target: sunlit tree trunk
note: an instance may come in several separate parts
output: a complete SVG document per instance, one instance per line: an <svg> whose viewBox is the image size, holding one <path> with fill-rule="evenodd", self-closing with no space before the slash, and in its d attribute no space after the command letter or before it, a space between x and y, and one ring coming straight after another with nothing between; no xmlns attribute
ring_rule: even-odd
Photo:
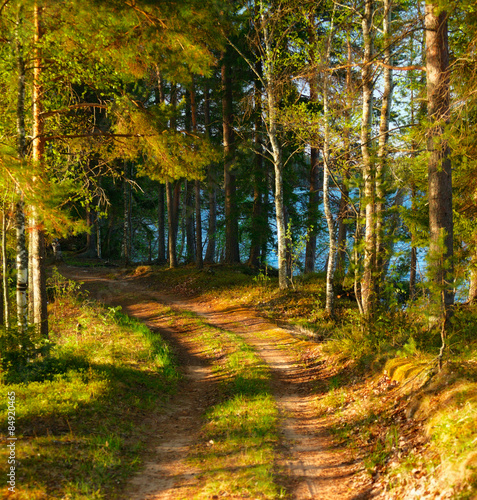
<svg viewBox="0 0 477 500"><path fill-rule="evenodd" d="M383 222L385 197L384 181L388 152L387 146L389 135L389 126L393 88L393 73L390 67L385 67L383 74L383 90L380 121L378 147L376 174L376 212L375 216L376 232L376 261L375 292L379 297L379 291L381 283L384 278L383 268L383 264L386 258L385 254L387 253L384 247L384 226ZM392 62L390 38L391 10L391 0L384 0L383 34L385 47L384 50L384 62L390 66Z"/></svg>
<svg viewBox="0 0 477 500"><path fill-rule="evenodd" d="M347 227L346 220L350 206L349 205L349 193L348 186L349 172L351 161L351 130L352 126L351 121L353 103L352 72L352 47L349 30L348 28L346 37L347 41L347 61L348 65L346 73L347 107L345 114L344 143L344 173L342 174L341 191L338 219L337 252L336 272L338 280L342 283L345 275L347 240Z"/></svg>
<svg viewBox="0 0 477 500"><path fill-rule="evenodd" d="M329 240L329 250L327 266L326 287L326 295L325 310L329 315L333 315L334 309L334 279L336 255L336 243L335 226L331 209L330 202L329 183L331 174L330 155L330 123L329 100L329 76L327 72L323 75L323 96L324 130L323 163L324 163L323 184L323 198L324 210L328 228ZM329 65L330 60L331 44L334 26L334 10L333 12L329 36L327 42L326 57L325 64Z"/></svg>
<svg viewBox="0 0 477 500"><path fill-rule="evenodd" d="M372 68L371 64L373 53L372 30L373 8L373 0L365 0L365 11L362 22L363 46L362 75L362 110L361 133L361 149L363 165L365 217L365 236L364 265L361 290L363 313L368 319L372 314L375 302L374 285L373 281L375 270L376 241L375 222L375 171L371 151L371 134L373 87Z"/></svg>
<svg viewBox="0 0 477 500"><path fill-rule="evenodd" d="M32 242L32 261L33 307L33 323L43 337L48 336L48 326L46 284L45 253L45 238L43 229L37 209L33 205L32 210L31 238ZM39 46L43 34L41 21L42 7L35 3L34 11L35 40L33 82L33 124L32 157L34 168L41 170L44 157L44 119L42 115L42 108L43 90L41 85L42 63Z"/></svg>
<svg viewBox="0 0 477 500"><path fill-rule="evenodd" d="M286 229L283 186L283 167L282 150L278 135L278 120L277 113L278 109L277 96L278 91L275 73L275 66L273 46L273 41L268 27L269 19L267 13L261 1L261 26L263 37L264 50L263 73L265 85L266 99L266 128L271 147L272 161L274 167L275 181L275 205L277 234L279 285L280 289L286 289L289 285L287 277L288 273L286 255Z"/></svg>
<svg viewBox="0 0 477 500"><path fill-rule="evenodd" d="M3 290L2 291L3 298L2 302L3 310L3 323L6 328L10 328L10 302L9 298L8 275L8 267L6 247L7 241L7 219L5 209L2 212L2 286Z"/></svg>
<svg viewBox="0 0 477 500"><path fill-rule="evenodd" d="M20 200L16 203L15 210L16 244L16 291L17 321L20 332L22 333L27 329L28 323L28 254L26 244L26 233L23 194L19 192ZM26 155L25 99L26 86L25 77L25 63L23 49L19 33L21 25L23 21L23 9L20 5L17 21L17 27L15 35L16 40L17 82L17 129L18 157L20 162L24 163ZM6 250L5 243L3 247L4 257L4 292L5 298L8 294L8 283L6 283L6 275L5 271L6 261ZM5 238L5 224L3 228Z"/></svg>
<svg viewBox="0 0 477 500"><path fill-rule="evenodd" d="M428 171L428 189L429 211L430 243L429 255L431 276L435 289L431 294L436 316L441 318L445 324L450 315L454 300L453 287L453 233L452 176L448 145L443 136L450 112L449 67L449 59L447 21L447 12L441 11L439 5L430 1L426 6L425 20L426 34L426 58L427 80L428 114L430 125L428 133L428 150L429 154Z"/></svg>

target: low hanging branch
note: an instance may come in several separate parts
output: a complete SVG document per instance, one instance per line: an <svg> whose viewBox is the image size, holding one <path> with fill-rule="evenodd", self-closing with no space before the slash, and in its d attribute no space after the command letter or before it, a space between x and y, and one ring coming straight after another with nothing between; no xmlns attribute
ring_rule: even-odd
<svg viewBox="0 0 477 500"><path fill-rule="evenodd" d="M76 109L88 108L103 109L107 109L106 105L95 103L79 103L77 104L71 105L63 109L47 111L40 113L40 118L46 118L48 117L66 113Z"/></svg>

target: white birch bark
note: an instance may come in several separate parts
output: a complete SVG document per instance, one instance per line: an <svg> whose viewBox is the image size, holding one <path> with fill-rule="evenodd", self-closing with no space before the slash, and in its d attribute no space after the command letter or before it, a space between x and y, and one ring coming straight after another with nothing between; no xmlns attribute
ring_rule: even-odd
<svg viewBox="0 0 477 500"><path fill-rule="evenodd" d="M375 201L375 176L370 144L372 116L373 83L372 78L372 68L371 64L373 48L372 37L373 0L365 0L365 11L362 21L363 45L364 50L362 64L362 102L361 141L361 149L363 165L364 189L364 200L366 217L365 230L365 245L363 277L361 284L361 291L363 312L366 317L370 317L375 300L373 289L373 277L375 266Z"/></svg>
<svg viewBox="0 0 477 500"><path fill-rule="evenodd" d="M24 333L28 326L28 299L27 295L28 287L28 254L26 244L26 239L24 205L22 193L19 193L20 199L16 205L15 212L16 240L16 268L17 272L16 283L17 322L20 333ZM17 131L18 155L20 162L24 162L26 154L25 104L25 63L22 44L20 38L19 30L20 26L23 21L23 9L20 5L17 21L16 40L16 52L18 77L17 88ZM6 316L5 315L6 325L8 322L7 304L8 288L7 283L4 282L5 308ZM4 255L4 279L6 271L6 255ZM6 233L5 222L4 220L3 236L5 239ZM4 242L4 253L6 242Z"/></svg>
<svg viewBox="0 0 477 500"><path fill-rule="evenodd" d="M393 85L393 70L389 67L385 67L383 74L383 91L380 120L378 147L378 158L376 172L376 212L375 216L376 232L376 251L377 273L376 277L377 283L376 290L378 290L385 275L383 271L383 263L386 259L385 252L383 240L384 238L384 229L383 225L385 193L384 186L384 178L386 166L387 146L389 135L389 124L392 101ZM392 4L392 0L384 0L383 34L385 47L384 50L384 61L388 66L392 66L392 61L390 37L390 31Z"/></svg>
<svg viewBox="0 0 477 500"><path fill-rule="evenodd" d="M284 289L288 288L286 250L286 236L285 217L283 193L283 170L282 149L278 137L277 111L276 92L277 92L274 71L274 59L272 43L272 38L268 27L269 19L262 2L260 4L264 46L264 62L263 67L266 98L266 128L271 146L275 177L275 204L276 216L278 256L279 284L280 289Z"/></svg>
<svg viewBox="0 0 477 500"><path fill-rule="evenodd" d="M323 152L324 166L323 189L323 198L325 217L327 222L329 237L329 253L327 266L326 287L326 299L325 310L329 315L333 315L334 303L334 289L333 285L336 259L336 243L335 226L331 209L330 204L329 182L330 178L330 123L329 100L329 73L326 71L323 77L323 91L324 121L324 143ZM334 27L334 10L333 12L329 36L327 42L325 65L329 65L332 38Z"/></svg>

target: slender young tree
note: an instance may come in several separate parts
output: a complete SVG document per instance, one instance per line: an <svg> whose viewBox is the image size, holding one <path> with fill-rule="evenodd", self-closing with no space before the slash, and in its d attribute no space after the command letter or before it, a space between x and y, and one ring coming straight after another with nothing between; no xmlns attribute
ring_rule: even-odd
<svg viewBox="0 0 477 500"><path fill-rule="evenodd" d="M21 333L26 331L28 324L28 299L27 295L28 287L28 253L26 243L25 218L23 193L19 192L19 199L16 204L15 213L16 241L16 272L17 270L16 287L17 319L18 327ZM17 111L16 115L17 127L17 139L18 159L23 164L25 163L26 153L25 99L26 87L26 71L24 55L24 48L21 39L20 31L23 20L24 11L21 5L18 11L15 35L15 41L17 68ZM4 258L4 266L7 265ZM6 236L4 226L4 237ZM5 293L5 282L4 284L4 295ZM6 275L4 270L4 280Z"/></svg>
<svg viewBox="0 0 477 500"><path fill-rule="evenodd" d="M30 224L30 234L32 251L31 256L32 288L30 292L33 296L33 323L44 338L48 336L48 321L46 287L45 249L45 235L37 208L32 205L32 216ZM32 98L33 102L32 115L33 121L32 160L35 168L42 173L45 147L43 105L43 92L42 81L43 61L40 46L43 35L42 17L43 7L38 2L34 3L34 50L33 93Z"/></svg>

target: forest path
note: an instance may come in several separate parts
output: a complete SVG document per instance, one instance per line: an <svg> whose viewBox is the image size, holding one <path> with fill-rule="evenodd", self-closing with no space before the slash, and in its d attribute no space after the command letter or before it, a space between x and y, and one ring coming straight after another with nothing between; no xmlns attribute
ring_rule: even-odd
<svg viewBox="0 0 477 500"><path fill-rule="evenodd" d="M320 364L305 367L296 348L300 341L285 330L260 317L253 311L240 306L225 308L196 299L173 296L154 289L153 283L140 277L117 277L110 269L61 267L60 272L67 277L84 282L84 286L93 297L111 306L121 305L124 312L142 321L152 329L158 330L173 349L179 361L184 377L177 393L168 404L165 412L147 422L151 440L144 467L131 480L124 497L133 500L148 500L189 498L197 484L199 471L193 468L185 459L196 442L205 409L213 405L218 396L217 381L210 367L210 362L198 346L157 313L159 304L194 312L211 325L231 331L241 336L270 367L272 375L272 389L280 414L280 442L276 466L280 473L280 484L284 486L289 497L297 500L314 499L365 499L371 497L370 486L363 473L363 466L346 451L335 446L330 436L325 419L316 417L315 402L311 387L320 380Z"/></svg>

